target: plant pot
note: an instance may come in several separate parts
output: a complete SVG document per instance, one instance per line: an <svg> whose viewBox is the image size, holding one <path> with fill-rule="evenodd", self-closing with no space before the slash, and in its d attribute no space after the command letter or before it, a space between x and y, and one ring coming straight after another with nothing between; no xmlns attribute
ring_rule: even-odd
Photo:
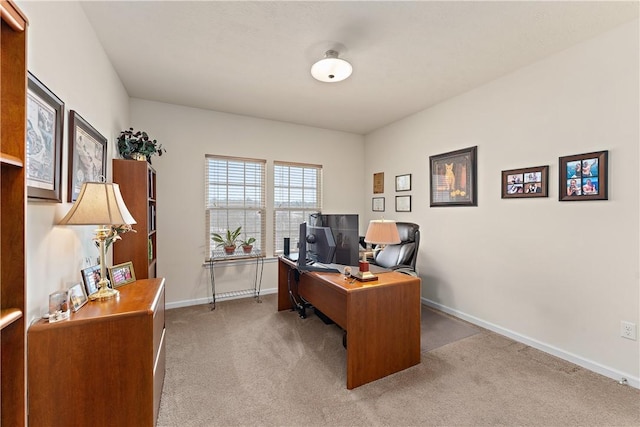
<svg viewBox="0 0 640 427"><path fill-rule="evenodd" d="M225 246L224 249L225 253L229 255L233 254L235 251L236 247L234 246Z"/></svg>
<svg viewBox="0 0 640 427"><path fill-rule="evenodd" d="M132 160L145 161L147 160L147 158L144 154L140 153L132 153L131 156Z"/></svg>
<svg viewBox="0 0 640 427"><path fill-rule="evenodd" d="M244 253L251 253L253 246L254 245L244 245L242 246Z"/></svg>

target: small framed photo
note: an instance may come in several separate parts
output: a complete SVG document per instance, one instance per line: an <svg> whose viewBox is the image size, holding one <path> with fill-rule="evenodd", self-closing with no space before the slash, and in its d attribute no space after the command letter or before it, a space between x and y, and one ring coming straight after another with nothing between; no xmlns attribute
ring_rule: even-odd
<svg viewBox="0 0 640 427"><path fill-rule="evenodd" d="M549 165L509 170L502 171L502 199L515 198L523 198L548 197L548 173Z"/></svg>
<svg viewBox="0 0 640 427"><path fill-rule="evenodd" d="M38 200L58 203L62 202L61 189L63 129L64 103L29 71L28 76L27 107L26 168L27 193L29 198Z"/></svg>
<svg viewBox="0 0 640 427"><path fill-rule="evenodd" d="M70 305L73 312L76 312L88 302L88 297L85 291L84 287L82 283L78 283L69 288L68 292Z"/></svg>
<svg viewBox="0 0 640 427"><path fill-rule="evenodd" d="M101 272L100 265L95 265L81 270L81 274L87 295L89 296L98 291L99 289L98 284L101 279Z"/></svg>
<svg viewBox="0 0 640 427"><path fill-rule="evenodd" d="M85 120L75 111L71 109L69 117L69 160L68 183L68 202L73 202L78 198L83 182L102 182L106 176L107 139L99 133Z"/></svg>
<svg viewBox="0 0 640 427"><path fill-rule="evenodd" d="M68 291L57 291L49 295L49 314L48 319L51 323L63 320L69 319L70 315L69 305L68 298Z"/></svg>
<svg viewBox="0 0 640 427"><path fill-rule="evenodd" d="M378 173L374 173L373 176L373 193L376 194L380 194L384 193L384 172L380 172Z"/></svg>
<svg viewBox="0 0 640 427"><path fill-rule="evenodd" d="M608 200L608 151L595 152L569 156L559 157L559 201Z"/></svg>
<svg viewBox="0 0 640 427"><path fill-rule="evenodd" d="M477 206L477 146L467 148L438 155L430 156L430 207L451 206Z"/></svg>
<svg viewBox="0 0 640 427"><path fill-rule="evenodd" d="M396 180L395 183L396 189L395 187L396 192L406 191L410 191L411 189L411 179L412 175L410 174L406 174L404 175L400 175L396 176Z"/></svg>
<svg viewBox="0 0 640 427"><path fill-rule="evenodd" d="M395 208L396 212L411 212L411 198L410 194L405 196L396 196L395 199L396 204Z"/></svg>
<svg viewBox="0 0 640 427"><path fill-rule="evenodd" d="M132 262L128 262L116 265L109 268L109 274L113 288L116 288L133 282L136 280L133 266Z"/></svg>
<svg viewBox="0 0 640 427"><path fill-rule="evenodd" d="M385 198L383 197L376 197L372 198L372 211L377 212L384 212L385 210Z"/></svg>

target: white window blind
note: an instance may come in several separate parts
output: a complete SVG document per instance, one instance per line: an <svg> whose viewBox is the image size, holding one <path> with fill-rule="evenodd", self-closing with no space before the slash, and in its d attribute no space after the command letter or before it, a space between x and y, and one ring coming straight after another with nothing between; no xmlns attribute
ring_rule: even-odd
<svg viewBox="0 0 640 427"><path fill-rule="evenodd" d="M208 251L204 257L208 259L216 245L211 239L211 233L226 233L226 229L235 230L238 226L242 227L240 239L245 240L251 237L256 239L253 245L264 253L265 247L265 168L266 160L206 155L205 193L206 226L205 235Z"/></svg>
<svg viewBox="0 0 640 427"><path fill-rule="evenodd" d="M318 165L283 162L275 162L274 163L274 251L276 256L282 254L284 249L284 238L289 236L291 252L297 252L299 233L299 224L309 219L309 214L320 212L322 208L322 166Z"/></svg>

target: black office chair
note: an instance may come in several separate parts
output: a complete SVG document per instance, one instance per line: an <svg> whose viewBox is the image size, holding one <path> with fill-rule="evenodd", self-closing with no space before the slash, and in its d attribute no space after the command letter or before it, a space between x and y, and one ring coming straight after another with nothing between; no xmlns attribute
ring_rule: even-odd
<svg viewBox="0 0 640 427"><path fill-rule="evenodd" d="M398 222L396 224L401 242L399 244L387 245L381 250L374 249L373 263L381 267L397 271L417 277L416 267L415 269L418 252L420 239L420 234L419 225L414 223Z"/></svg>

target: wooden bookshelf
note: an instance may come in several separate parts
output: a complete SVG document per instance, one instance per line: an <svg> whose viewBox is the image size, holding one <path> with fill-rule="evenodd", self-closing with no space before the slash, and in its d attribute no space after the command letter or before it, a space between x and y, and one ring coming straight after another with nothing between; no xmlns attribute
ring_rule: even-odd
<svg viewBox="0 0 640 427"><path fill-rule="evenodd" d="M1 50L0 69L0 253L0 329L1 341L0 348L1 360L0 373L1 391L0 426L24 426L26 422L25 328L25 235L26 191L25 161L26 149L26 91L27 85L26 44L28 20L12 1L1 0L0 5L1 24L0 41Z"/></svg>
<svg viewBox="0 0 640 427"><path fill-rule="evenodd" d="M157 277L157 255L156 207L156 172L148 162L135 160L113 159L113 182L118 184L125 203L137 223L132 227L137 232L123 234L121 240L113 244L113 265L132 261L137 279Z"/></svg>

